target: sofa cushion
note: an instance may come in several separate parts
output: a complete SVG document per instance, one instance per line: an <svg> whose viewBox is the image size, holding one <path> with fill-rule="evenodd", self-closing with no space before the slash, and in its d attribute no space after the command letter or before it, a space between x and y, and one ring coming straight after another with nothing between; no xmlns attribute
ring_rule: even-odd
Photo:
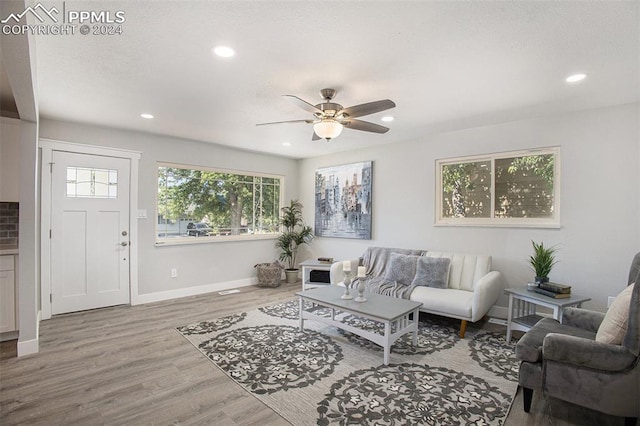
<svg viewBox="0 0 640 426"><path fill-rule="evenodd" d="M627 286L622 292L620 292L609 308L596 334L595 340L599 342L617 345L621 345L627 330L631 297L635 284Z"/></svg>
<svg viewBox="0 0 640 426"><path fill-rule="evenodd" d="M417 260L416 272L412 282L412 286L424 286L438 288L447 288L450 264L450 258L419 257Z"/></svg>
<svg viewBox="0 0 640 426"><path fill-rule="evenodd" d="M470 319L472 315L472 311L473 293L465 290L448 289L442 289L422 286L418 286L413 289L410 300L424 303L420 310L451 317L463 319Z"/></svg>
<svg viewBox="0 0 640 426"><path fill-rule="evenodd" d="M449 276L448 288L465 290L468 291L473 291L476 282L491 271L491 256L483 255L473 255L457 253L435 252L430 251L426 253L426 257L446 257L451 259L451 264Z"/></svg>
<svg viewBox="0 0 640 426"><path fill-rule="evenodd" d="M396 282L405 285L410 285L412 282L415 275L418 256L395 253L391 253L389 263L386 269L384 277L385 281Z"/></svg>

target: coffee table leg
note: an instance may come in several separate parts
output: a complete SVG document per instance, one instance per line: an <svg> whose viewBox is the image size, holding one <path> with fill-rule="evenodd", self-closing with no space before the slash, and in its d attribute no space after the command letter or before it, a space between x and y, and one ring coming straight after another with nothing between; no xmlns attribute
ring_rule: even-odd
<svg viewBox="0 0 640 426"><path fill-rule="evenodd" d="M389 363L390 350L391 330L390 331L391 327L390 321L386 321L385 324L384 345L384 356L383 361L384 365L388 365Z"/></svg>
<svg viewBox="0 0 640 426"><path fill-rule="evenodd" d="M416 309L413 314L413 320L414 324L413 337L412 342L414 347L418 346L417 345L418 330L419 322L419 309Z"/></svg>
<svg viewBox="0 0 640 426"><path fill-rule="evenodd" d="M303 331L303 326L304 322L303 315L303 311L304 301L302 296L299 296L299 325L300 331Z"/></svg>

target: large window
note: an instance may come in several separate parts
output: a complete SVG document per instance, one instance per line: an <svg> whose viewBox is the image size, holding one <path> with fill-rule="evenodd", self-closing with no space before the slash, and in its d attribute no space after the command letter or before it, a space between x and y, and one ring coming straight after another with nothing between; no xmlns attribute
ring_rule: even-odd
<svg viewBox="0 0 640 426"><path fill-rule="evenodd" d="M559 227L559 148L548 148L543 150L510 152L497 154L441 160L437 160L436 166L437 179L436 224L447 225L537 226L542 227Z"/></svg>
<svg viewBox="0 0 640 426"><path fill-rule="evenodd" d="M218 170L181 165L158 163L157 219L156 244L162 244L247 239L269 238L275 236L279 230L279 216L281 205L284 178L280 176L224 170Z"/></svg>

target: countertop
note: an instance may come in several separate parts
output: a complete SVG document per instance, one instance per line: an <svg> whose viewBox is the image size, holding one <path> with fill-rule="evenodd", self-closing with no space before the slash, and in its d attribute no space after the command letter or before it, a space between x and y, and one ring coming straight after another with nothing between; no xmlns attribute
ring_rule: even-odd
<svg viewBox="0 0 640 426"><path fill-rule="evenodd" d="M0 255L17 255L19 250L17 245L0 245Z"/></svg>

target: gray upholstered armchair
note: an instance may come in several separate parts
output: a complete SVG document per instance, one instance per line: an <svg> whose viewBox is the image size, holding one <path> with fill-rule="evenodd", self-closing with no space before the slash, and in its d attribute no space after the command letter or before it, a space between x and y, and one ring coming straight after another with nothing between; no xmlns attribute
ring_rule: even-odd
<svg viewBox="0 0 640 426"><path fill-rule="evenodd" d="M612 415L624 417L626 425L635 425L640 415L640 284L636 284L631 291L627 330L619 345L596 341L596 334L606 314L577 308L568 308L564 310L562 325L553 319L543 319L521 338L516 347L516 355L521 361L519 372L519 384L522 388L525 413L530 411L533 391L543 391L549 396ZM640 252L634 257L630 270L628 284L640 282Z"/></svg>

